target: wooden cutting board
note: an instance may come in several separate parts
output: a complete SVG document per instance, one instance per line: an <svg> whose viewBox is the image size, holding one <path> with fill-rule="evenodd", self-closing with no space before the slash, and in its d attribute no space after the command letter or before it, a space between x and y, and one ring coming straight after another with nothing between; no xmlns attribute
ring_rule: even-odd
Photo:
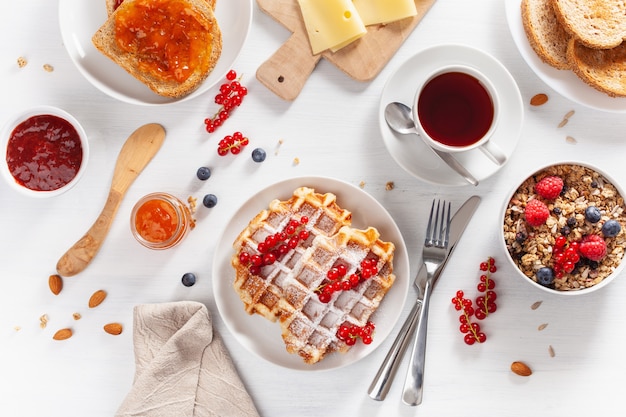
<svg viewBox="0 0 626 417"><path fill-rule="evenodd" d="M328 50L313 56L299 5L297 0L257 0L260 9L269 15L293 33L290 37L272 56L259 67L256 73L257 79L269 89L283 99L292 101L297 97L320 59L324 58L355 80L368 81L374 78L387 63L421 20L436 0L415 0L418 14L413 17L383 25L367 26L367 32L363 37L334 53Z"/></svg>

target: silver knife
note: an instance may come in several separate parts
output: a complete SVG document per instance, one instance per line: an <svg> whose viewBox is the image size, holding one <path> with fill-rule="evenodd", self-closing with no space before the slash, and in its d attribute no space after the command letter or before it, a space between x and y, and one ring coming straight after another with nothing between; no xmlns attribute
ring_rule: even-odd
<svg viewBox="0 0 626 417"><path fill-rule="evenodd" d="M418 290L418 296L416 302L404 323L369 388L368 393L371 398L378 401L384 400L390 388L398 366L401 360L412 335L417 327L419 312L421 307L424 288L426 277L426 271L421 262L420 267L416 276L414 283ZM452 219L450 229L450 239L449 248L446 259L438 271L439 276L444 269L459 240L477 207L481 199L477 196L472 196L458 209Z"/></svg>

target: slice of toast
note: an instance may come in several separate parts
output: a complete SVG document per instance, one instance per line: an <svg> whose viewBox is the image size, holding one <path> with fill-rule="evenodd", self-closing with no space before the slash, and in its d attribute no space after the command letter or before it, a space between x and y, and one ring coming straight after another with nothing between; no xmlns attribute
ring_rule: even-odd
<svg viewBox="0 0 626 417"><path fill-rule="evenodd" d="M99 51L116 63L137 79L142 82L158 95L174 98L186 96L198 88L214 68L221 54L222 48L222 36L218 23L212 10L206 0L125 0L108 18L92 37L93 44ZM116 34L116 21L139 7L152 7L175 2L179 2L181 7L206 29L201 40L194 40L195 43L189 54L190 61L197 64L190 73L182 77L179 72L158 71L151 67L156 61L165 66L171 62L165 53L166 45L172 46L172 42L162 42L163 47L153 52L146 53L139 51L121 49L117 41ZM189 39L181 37L177 41L188 45ZM162 33L163 27L154 27L155 33L157 29Z"/></svg>
<svg viewBox="0 0 626 417"><path fill-rule="evenodd" d="M118 6L118 2L120 3L125 0L106 0L106 8L108 15L110 15L115 11L117 4ZM206 0L212 10L215 10L216 0Z"/></svg>
<svg viewBox="0 0 626 417"><path fill-rule="evenodd" d="M603 49L608 49L616 47L626 39L626 5L625 1L611 0L553 0L555 13L566 31L579 40L581 44L590 48Z"/></svg>
<svg viewBox="0 0 626 417"><path fill-rule="evenodd" d="M612 97L626 97L626 42L614 48L608 49L602 49L588 48L580 42L575 39L571 39L568 46L568 59L572 64L572 69L584 82L598 90L607 94Z"/></svg>
<svg viewBox="0 0 626 417"><path fill-rule="evenodd" d="M525 33L530 45L541 60L552 67L559 69L570 69L570 64L567 59L567 48L570 35L560 24L553 8L553 0L522 0L521 7L521 13L523 26Z"/></svg>

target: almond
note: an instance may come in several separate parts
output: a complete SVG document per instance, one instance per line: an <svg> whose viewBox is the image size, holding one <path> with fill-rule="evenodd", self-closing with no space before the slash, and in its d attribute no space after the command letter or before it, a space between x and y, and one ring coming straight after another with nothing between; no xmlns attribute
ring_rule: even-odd
<svg viewBox="0 0 626 417"><path fill-rule="evenodd" d="M540 106L544 104L548 101L548 96L543 93L539 93L541 94L537 94L531 98L530 103L533 106Z"/></svg>
<svg viewBox="0 0 626 417"><path fill-rule="evenodd" d="M54 274L49 276L49 280L48 284L51 291L54 295L58 295L61 291L63 287L63 281L61 276L57 274Z"/></svg>
<svg viewBox="0 0 626 417"><path fill-rule="evenodd" d="M89 308L94 308L98 306L103 302L107 295L107 293L103 290L99 290L95 292L94 292L90 298L88 304Z"/></svg>
<svg viewBox="0 0 626 417"><path fill-rule="evenodd" d="M68 339L72 336L73 332L70 328L59 329L53 336L53 340L64 340Z"/></svg>
<svg viewBox="0 0 626 417"><path fill-rule="evenodd" d="M121 324L117 323L110 323L103 326L104 330L104 331L112 335L118 335L122 333L123 328Z"/></svg>
<svg viewBox="0 0 626 417"><path fill-rule="evenodd" d="M529 376L533 373L529 366L524 363L519 361L516 361L511 364L511 371L518 375L523 376Z"/></svg>

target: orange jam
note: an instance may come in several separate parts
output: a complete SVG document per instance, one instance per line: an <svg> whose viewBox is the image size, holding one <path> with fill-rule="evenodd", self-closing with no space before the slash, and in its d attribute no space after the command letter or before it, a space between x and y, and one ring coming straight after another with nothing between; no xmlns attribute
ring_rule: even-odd
<svg viewBox="0 0 626 417"><path fill-rule="evenodd" d="M180 0L135 0L127 7L120 7L115 19L115 35L118 46L124 51L136 55L139 62L139 69L163 80L182 83L195 71L207 71L212 47L211 22L198 11L190 7L187 2Z"/></svg>
<svg viewBox="0 0 626 417"><path fill-rule="evenodd" d="M191 227L191 214L187 206L174 196L164 193L153 193L145 196L137 202L132 212L131 219L131 230L136 239L143 245L152 249L165 249L170 248L180 243Z"/></svg>

